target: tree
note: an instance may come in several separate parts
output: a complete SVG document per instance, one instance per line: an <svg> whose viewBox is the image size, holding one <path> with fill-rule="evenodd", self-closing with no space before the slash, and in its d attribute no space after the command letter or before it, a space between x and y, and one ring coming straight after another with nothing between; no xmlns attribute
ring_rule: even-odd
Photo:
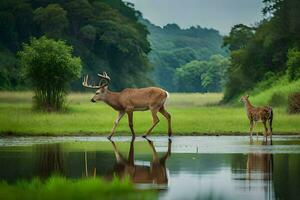
<svg viewBox="0 0 300 200"><path fill-rule="evenodd" d="M55 41L44 36L38 39L32 38L29 44L24 44L23 50L19 52L20 60L22 66L23 76L31 82L35 93L34 99L36 108L47 111L58 111L62 109L64 105L65 97L67 93L67 89L71 81L79 77L81 72L81 62L80 58L71 56L73 49L64 42L62 41Z"/></svg>
<svg viewBox="0 0 300 200"><path fill-rule="evenodd" d="M223 88L225 80L225 72L229 65L228 59L220 55L214 55L207 61L202 61L194 60L186 64L181 67L176 69L175 76L175 84L177 87L178 91L191 92L220 92Z"/></svg>
<svg viewBox="0 0 300 200"><path fill-rule="evenodd" d="M288 57L287 64L288 70L287 68L288 75L291 80L295 80L300 78L300 51L298 49L294 48L288 51Z"/></svg>
<svg viewBox="0 0 300 200"><path fill-rule="evenodd" d="M34 19L36 23L40 26L43 32L44 33L48 36L56 38L60 37L61 35L68 25L67 12L58 4L49 4L46 8L41 7L37 8L34 12Z"/></svg>
<svg viewBox="0 0 300 200"><path fill-rule="evenodd" d="M228 46L231 51L236 50L243 48L245 48L249 40L253 37L254 33L253 28L247 26L242 24L237 24L239 25L235 25L231 30L229 34L229 36L225 36L224 39L223 43L223 47Z"/></svg>

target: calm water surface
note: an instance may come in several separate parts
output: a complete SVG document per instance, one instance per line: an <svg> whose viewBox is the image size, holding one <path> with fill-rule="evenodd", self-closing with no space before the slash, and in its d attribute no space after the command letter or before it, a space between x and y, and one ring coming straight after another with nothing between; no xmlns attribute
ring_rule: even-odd
<svg viewBox="0 0 300 200"><path fill-rule="evenodd" d="M70 178L101 177L110 181L114 175L121 178L129 176L138 188L153 188L158 189L160 199L260 199L300 199L300 136L275 136L273 145L260 143L261 139L250 146L248 137L233 136L207 137L174 137L172 141L165 137L152 137L150 142L141 138L131 141L129 137L116 137L112 143L103 137L19 137L0 138L0 179L12 183L22 179L30 180L34 177L47 178L54 173Z"/></svg>

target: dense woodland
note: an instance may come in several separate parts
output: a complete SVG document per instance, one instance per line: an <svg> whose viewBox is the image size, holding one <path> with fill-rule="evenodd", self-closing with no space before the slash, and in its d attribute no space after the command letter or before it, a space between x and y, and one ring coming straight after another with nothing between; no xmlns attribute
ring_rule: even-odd
<svg viewBox="0 0 300 200"><path fill-rule="evenodd" d="M64 40L69 45L73 47L75 56L82 58L83 72L92 75L104 70L108 72L112 79L111 88L117 90L127 87L139 87L157 85L170 91L191 92L206 92L225 91L224 101L228 102L241 94L252 90L263 81L269 83L284 76L291 81L299 79L300 75L300 11L300 0L262 0L265 4L263 11L265 18L254 26L248 26L241 24L235 25L228 36L222 37L217 30L203 28L199 26L183 29L175 24L168 24L163 27L159 27L144 19L141 13L134 9L134 5L118 0L0 0L0 89L4 90L28 88L28 84L22 77L19 59L16 53L22 49L23 43L28 43L32 37L45 37ZM80 79L72 83L72 89L82 90Z"/></svg>
<svg viewBox="0 0 300 200"><path fill-rule="evenodd" d="M158 27L143 19L141 13L135 10L133 5L118 0L19 0L2 0L0 4L0 56L1 60L0 65L0 89L18 89L27 88L28 84L21 79L19 58L16 53L21 50L23 43L28 43L31 37L40 37L45 35L49 38L60 39L65 41L73 47L75 55L80 57L83 62L83 73L95 74L106 69L112 79L111 88L117 90L127 87L140 87L152 85L158 85L171 91L221 91L222 87L217 79L218 84L212 83L219 76L211 73L217 70L210 70L210 73L201 73L207 68L213 68L212 63L198 62L192 61L205 61L214 60L218 62L222 62L223 57L218 56L213 59L209 58L215 54L226 55L225 51L221 49L222 37L216 30L197 27L192 27L188 29L181 29L175 24L169 24L162 28ZM190 66L195 66L193 70L201 69L195 78L200 77L204 80L196 81L190 80L191 87L183 88L179 82L190 77L182 77L189 72L179 75L180 71L192 69L183 66L191 62ZM73 89L81 89L79 79L72 84Z"/></svg>
<svg viewBox="0 0 300 200"><path fill-rule="evenodd" d="M265 19L260 22L255 26L251 27L241 24L234 26L229 35L224 38L224 46L227 46L231 51L231 64L227 72L228 80L225 89L225 102L229 101L242 93L253 89L261 82L266 82L265 87L271 87L271 83L284 76L288 76L289 81L293 81L300 78L300 0L262 0L265 4L263 11L265 15Z"/></svg>
<svg viewBox="0 0 300 200"><path fill-rule="evenodd" d="M26 87L21 78L19 60L16 54L22 47L22 43L28 43L31 37L40 37L45 35L49 38L60 39L66 41L68 45L73 46L75 55L80 57L83 62L84 73L95 74L101 71L106 70L110 75L113 81L111 87L115 89L132 86L133 87L140 87L151 84L152 82L147 75L151 70L147 56L150 50L150 45L147 39L148 32L145 26L137 21L142 15L134 9L132 5L128 3L124 3L120 0L0 0L0 44L0 88L5 89L12 89ZM74 89L81 89L79 79L72 85Z"/></svg>

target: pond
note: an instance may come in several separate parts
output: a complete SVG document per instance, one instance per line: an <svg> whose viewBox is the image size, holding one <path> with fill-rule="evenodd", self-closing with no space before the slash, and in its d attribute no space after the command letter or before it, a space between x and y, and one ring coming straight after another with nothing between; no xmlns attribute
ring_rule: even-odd
<svg viewBox="0 0 300 200"><path fill-rule="evenodd" d="M88 177L101 177L110 181L114 176L122 178L129 177L138 188L152 188L158 191L159 199L279 199L297 199L300 195L300 136L274 136L272 145L262 144L262 138L250 145L248 137L238 136L217 136L183 137L178 136L169 141L167 137L151 137L149 141L139 138L132 142L130 137L115 137L113 142L103 137L6 137L0 138L0 179L12 183L23 179L30 180L34 177L46 178L55 173L73 179Z"/></svg>

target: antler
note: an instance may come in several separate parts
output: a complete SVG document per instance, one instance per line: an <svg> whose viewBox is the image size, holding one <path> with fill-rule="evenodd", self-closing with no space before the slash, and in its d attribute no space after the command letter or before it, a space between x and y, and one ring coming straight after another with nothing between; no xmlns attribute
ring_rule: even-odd
<svg viewBox="0 0 300 200"><path fill-rule="evenodd" d="M108 84L109 83L111 79L110 78L105 71L104 73L103 71L103 74L98 74L99 77L103 79L107 80Z"/></svg>
<svg viewBox="0 0 300 200"><path fill-rule="evenodd" d="M82 84L84 87L95 89L98 89L102 86L100 85L95 85L95 82L93 85L89 85L88 82L88 75L85 77L84 78Z"/></svg>

